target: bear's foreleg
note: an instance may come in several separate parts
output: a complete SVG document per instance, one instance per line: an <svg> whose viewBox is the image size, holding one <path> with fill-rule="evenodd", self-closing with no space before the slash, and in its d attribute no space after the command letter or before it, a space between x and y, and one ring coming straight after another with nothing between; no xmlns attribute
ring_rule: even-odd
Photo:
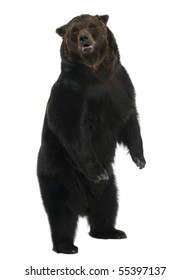
<svg viewBox="0 0 190 280"><path fill-rule="evenodd" d="M143 147L142 136L141 138L140 128L137 117L138 116L134 115L132 116L131 116L127 123L122 126L119 133L118 142L119 144L122 143L126 146L128 147L132 159L140 169L144 168L146 163L144 156Z"/></svg>

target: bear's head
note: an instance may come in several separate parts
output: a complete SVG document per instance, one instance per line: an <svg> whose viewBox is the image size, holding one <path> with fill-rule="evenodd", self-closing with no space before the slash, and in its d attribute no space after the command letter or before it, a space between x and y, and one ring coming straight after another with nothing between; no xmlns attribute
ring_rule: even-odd
<svg viewBox="0 0 190 280"><path fill-rule="evenodd" d="M72 63L79 63L95 69L103 62L106 56L109 51L109 38L110 32L106 25L109 17L108 15L98 16L85 15L81 15L74 18L67 24L56 29L57 34L61 36L63 39L61 50L61 57Z"/></svg>

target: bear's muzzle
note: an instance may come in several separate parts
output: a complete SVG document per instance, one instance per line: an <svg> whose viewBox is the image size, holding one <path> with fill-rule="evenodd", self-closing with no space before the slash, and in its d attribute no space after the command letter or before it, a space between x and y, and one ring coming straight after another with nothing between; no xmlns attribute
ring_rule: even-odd
<svg viewBox="0 0 190 280"><path fill-rule="evenodd" d="M78 42L83 54L91 53L93 52L95 43L93 39L91 34L87 31L85 30L81 30L78 35Z"/></svg>

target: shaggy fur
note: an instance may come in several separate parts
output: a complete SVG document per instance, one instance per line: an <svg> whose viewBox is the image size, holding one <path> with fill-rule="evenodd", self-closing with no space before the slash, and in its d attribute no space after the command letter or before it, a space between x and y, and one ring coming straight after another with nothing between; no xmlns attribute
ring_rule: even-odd
<svg viewBox="0 0 190 280"><path fill-rule="evenodd" d="M112 239L126 238L126 234L114 227L118 208L116 183L112 167L117 143L121 143L128 147L132 159L140 169L145 166L145 162L136 106L134 88L126 71L120 62L118 48L114 36L107 26L108 16L97 16L83 15L73 19L66 25L55 30L63 39L61 47L61 56L62 60L60 76L53 86L46 110L43 128L41 145L38 158L38 166L37 170L42 198L50 223L54 251L58 253L77 253L78 249L74 244L75 233L79 215L87 216L90 227L90 235L95 238Z"/></svg>

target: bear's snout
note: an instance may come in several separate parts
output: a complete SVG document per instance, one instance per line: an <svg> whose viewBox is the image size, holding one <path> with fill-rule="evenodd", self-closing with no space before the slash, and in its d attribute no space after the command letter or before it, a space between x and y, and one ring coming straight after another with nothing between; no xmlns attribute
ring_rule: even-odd
<svg viewBox="0 0 190 280"><path fill-rule="evenodd" d="M91 34L87 31L85 30L81 30L83 31L79 32L78 39L78 41L83 53L91 53L93 51L94 47L94 41Z"/></svg>

